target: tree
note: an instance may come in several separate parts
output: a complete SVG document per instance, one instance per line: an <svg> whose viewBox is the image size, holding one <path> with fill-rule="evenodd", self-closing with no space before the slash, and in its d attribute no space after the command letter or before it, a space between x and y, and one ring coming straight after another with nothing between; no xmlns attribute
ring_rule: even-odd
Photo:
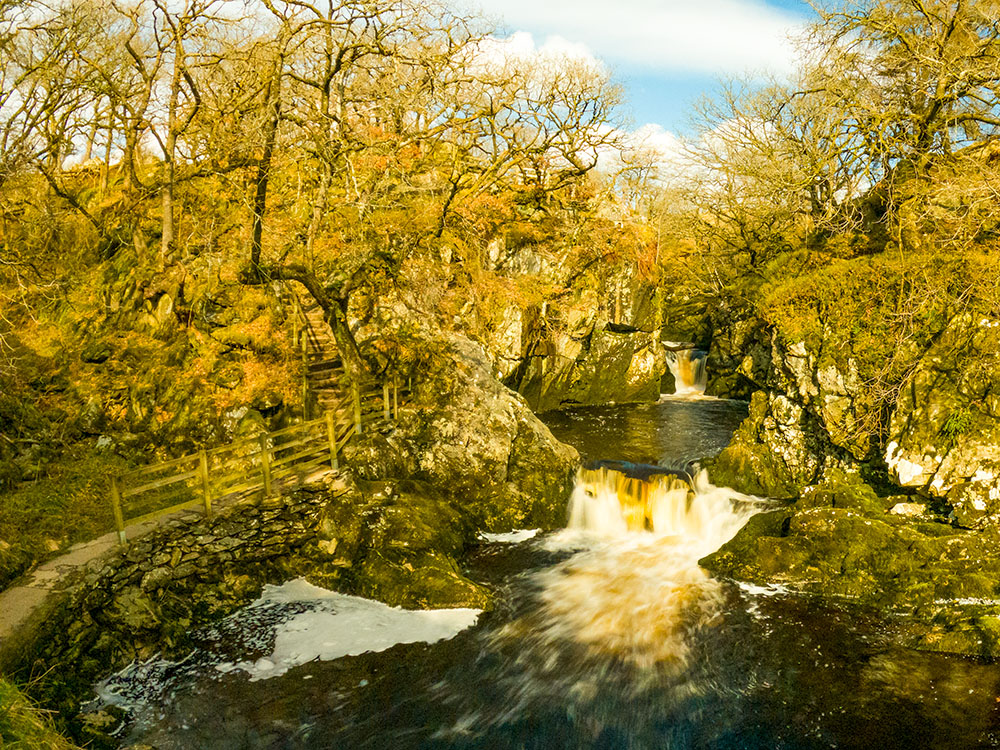
<svg viewBox="0 0 1000 750"><path fill-rule="evenodd" d="M868 158L886 170L904 159L925 170L932 154L949 154L957 147L985 141L1000 133L1000 3L995 0L854 0L843 9L823 9L820 23L813 29L813 41L819 50L819 71L827 78L826 90L844 104L846 121L865 138Z"/></svg>

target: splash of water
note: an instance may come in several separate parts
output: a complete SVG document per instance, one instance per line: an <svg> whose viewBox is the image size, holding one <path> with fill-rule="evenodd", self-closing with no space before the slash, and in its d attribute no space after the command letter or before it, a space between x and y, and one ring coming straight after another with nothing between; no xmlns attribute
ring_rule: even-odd
<svg viewBox="0 0 1000 750"><path fill-rule="evenodd" d="M720 586L696 562L729 540L758 508L755 499L709 483L703 471L689 481L673 474L654 475L643 481L606 468L580 470L570 504L570 524L557 542L585 548L564 563L536 574L541 606L530 623L512 623L507 634L530 638L539 651L557 651L560 642L570 641L582 645L594 655L613 656L643 669L655 666L682 669L688 660L691 633L710 624L720 614Z"/></svg>

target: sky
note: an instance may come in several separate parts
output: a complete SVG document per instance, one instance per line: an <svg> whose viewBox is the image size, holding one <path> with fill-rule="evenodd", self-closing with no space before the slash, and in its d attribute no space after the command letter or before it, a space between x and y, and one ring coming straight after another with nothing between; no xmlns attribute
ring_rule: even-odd
<svg viewBox="0 0 1000 750"><path fill-rule="evenodd" d="M517 36L522 45L526 40L539 48L562 47L598 58L607 66L626 92L628 129L671 134L688 132L690 106L701 94L714 90L721 77L765 71L782 75L794 70L794 49L789 38L815 15L804 0L469 0L468 7L478 8L498 23L503 37Z"/></svg>

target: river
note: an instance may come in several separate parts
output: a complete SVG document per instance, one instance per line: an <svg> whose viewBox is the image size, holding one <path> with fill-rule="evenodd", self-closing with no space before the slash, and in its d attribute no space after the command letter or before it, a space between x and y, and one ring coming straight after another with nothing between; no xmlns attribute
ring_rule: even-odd
<svg viewBox="0 0 1000 750"><path fill-rule="evenodd" d="M296 582L271 589L264 599L202 634L203 646L182 664L155 662L135 666L101 686L104 696L130 708L133 718L125 741L167 750L483 748L501 750L718 748L735 750L791 748L1000 748L1000 671L995 665L893 647L901 620L852 605L713 580L696 562L726 540L763 503L698 481L694 498L665 484L649 496L646 511L625 522L606 513L622 485L595 471L579 484L568 507L569 529L514 542L483 542L464 561L469 576L496 586L499 605L491 612L452 611L433 621L400 620L394 614ZM707 399L666 399L657 404L581 408L543 416L558 438L577 446L584 457L686 468L692 460L720 451L745 413L745 404ZM375 629L384 636L379 652L357 653ZM410 632L419 642L388 646L397 632ZM291 634L299 637L283 648L278 641ZM323 617L325 630L308 630Z"/></svg>

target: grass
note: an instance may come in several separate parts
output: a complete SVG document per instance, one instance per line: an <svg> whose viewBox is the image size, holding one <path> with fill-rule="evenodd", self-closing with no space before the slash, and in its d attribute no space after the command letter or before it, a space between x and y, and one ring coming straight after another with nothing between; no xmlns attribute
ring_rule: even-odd
<svg viewBox="0 0 1000 750"><path fill-rule="evenodd" d="M0 747L4 750L77 750L77 746L71 743L57 731L49 713L39 708L33 703L13 684L0 678Z"/></svg>
<svg viewBox="0 0 1000 750"><path fill-rule="evenodd" d="M4 587L39 561L55 554L78 542L90 540L114 529L108 497L108 475L113 472L122 472L130 466L125 459L87 447L78 447L61 460L46 467L46 475L35 480L22 483L12 491L0 495L0 587Z"/></svg>

